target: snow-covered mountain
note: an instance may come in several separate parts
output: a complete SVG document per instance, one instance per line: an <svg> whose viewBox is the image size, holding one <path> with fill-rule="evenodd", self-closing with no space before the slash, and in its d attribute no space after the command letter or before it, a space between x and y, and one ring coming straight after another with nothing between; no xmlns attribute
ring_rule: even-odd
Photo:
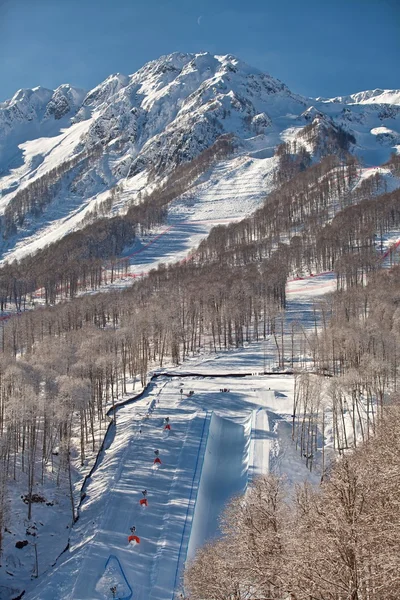
<svg viewBox="0 0 400 600"><path fill-rule="evenodd" d="M321 153L320 140L315 140L320 130L343 128L355 142L349 149L368 165L378 165L389 158L390 153L400 147L400 91L378 90L330 99L309 99L293 93L282 82L248 65L231 55L215 56L208 53L190 54L174 53L149 62L131 76L114 74L88 93L65 84L53 91L41 87L17 92L12 99L0 104L0 214L4 212L16 196L26 188L45 191L47 200L40 212L30 213L16 224L16 231L2 242L1 255L8 258L20 256L81 226L85 216L109 196L111 189L122 182L123 190L109 209L109 214L125 211L128 204L136 201L139 194L173 171L175 167L196 157L215 142L221 134L234 134L236 151L234 156L236 177L238 157L248 171L249 160L258 173L270 174L275 149L282 141L293 141L317 156ZM314 142L301 135L303 128L315 123ZM212 169L203 177L212 185L214 174ZM259 195L259 203L268 189L267 185ZM254 203L248 203L249 210L254 208ZM219 182L222 170L217 168Z"/></svg>

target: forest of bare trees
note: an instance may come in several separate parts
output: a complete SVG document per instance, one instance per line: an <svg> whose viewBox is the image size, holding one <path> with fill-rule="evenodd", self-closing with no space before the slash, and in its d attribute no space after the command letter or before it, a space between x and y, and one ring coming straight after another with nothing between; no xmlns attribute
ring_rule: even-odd
<svg viewBox="0 0 400 600"><path fill-rule="evenodd" d="M398 600L400 587L400 512L399 489L400 455L400 406L396 401L387 410L372 439L336 462L328 477L318 489L306 483L293 490L287 488L284 480L273 475L256 480L244 498L235 499L226 511L223 520L223 537L199 550L195 559L187 568L185 574L186 599L195 600Z"/></svg>
<svg viewBox="0 0 400 600"><path fill-rule="evenodd" d="M103 284L114 278L114 273L122 275L126 268L126 261L119 259L123 249L132 244L138 234L165 222L169 203L184 192L213 162L229 155L233 150L233 141L230 135L219 136L215 143L193 160L177 167L171 175L138 203L132 204L124 215L109 218L103 217L79 230L69 234L58 241L19 261L15 261L0 268L0 298L1 310L6 310L8 303L20 310L25 308L28 296L41 288L47 304L52 304L61 299L75 297L80 290L96 290ZM43 185L47 189L52 181L50 172L49 178L40 178L17 194L10 204L10 216L5 217L10 223L15 224L20 205L38 203ZM28 208L22 208L21 216L25 215ZM114 195L121 192L115 189Z"/></svg>
<svg viewBox="0 0 400 600"><path fill-rule="evenodd" d="M268 196L263 207L256 211L252 217L225 227L216 227L200 245L193 260L201 264L213 262L223 263L233 267L257 263L280 252L287 265L287 273L317 272L335 269L338 275L338 287L362 284L366 275L377 268L379 260L377 251L381 246L383 235L399 225L399 191L385 193L384 179L378 174L354 187L358 180L357 164L352 156L341 161L329 155L320 162L288 181ZM0 302L3 311L10 304L19 310L23 309L33 293L41 289L47 303L52 304L64 298L73 298L81 291L96 290L126 272L126 260L118 259L124 247L133 243L138 233L165 222L169 203L184 191L212 162L232 151L232 140L223 136L214 145L192 162L181 165L168 180L139 203L131 206L125 216L103 217L31 256L4 266L0 271ZM280 165L279 173L286 167ZM374 201L379 194L379 202Z"/></svg>
<svg viewBox="0 0 400 600"><path fill-rule="evenodd" d="M77 296L79 290L100 288L112 261L122 274L127 264L117 259L124 246L132 242L139 226L146 229L163 221L169 204L213 162L232 151L232 140L223 138L196 161L180 166L166 185L130 208L125 218L102 219L34 256L3 267L0 272L1 310L12 304L22 312L38 289L43 288L47 306L25 311L1 325L0 339L0 526L7 524L7 479L22 481L26 488L27 519L34 515L34 490L49 479L70 491L72 522L77 516L71 481L71 451L76 452L82 465L98 450L109 421L106 413L133 379L145 386L150 368L183 361L203 347L212 352L272 336L276 347L276 367L296 370L292 431L293 443L310 469L319 469L324 483L321 490L301 489L288 505L281 483L273 478L257 483L246 499L238 502L227 512L226 538L202 551L187 573L192 600L267 600L291 593L293 599L365 600L394 598L381 576L381 563L371 555L371 543L383 544L388 531L373 531L366 545L356 546L366 530L358 529L342 557L339 544L330 535L330 514L319 514L327 501L337 519L349 509L341 500L356 480L364 491L368 481L374 481L374 502L381 506L385 493L376 484L360 457L386 452L380 445L390 427L390 415L398 415L394 406L398 387L400 334L398 307L400 266L387 271L380 270L379 251L383 235L400 225L400 192L385 193L383 180L378 176L354 188L360 174L353 158L338 159L330 156L285 181L253 216L241 222L213 229L189 262L160 267L123 292ZM302 328L291 327L291 343L284 343L286 284L289 274L336 269L338 290L331 298L315 307L321 327L306 337ZM333 446L342 459L332 472L320 440L329 414L333 423ZM230 515L239 515L245 547L254 563L242 553L229 551L237 545ZM369 501L357 516L361 527L377 518ZM328 565L317 545L321 529L333 563ZM201 573L212 562L207 582L215 588L201 588ZM299 540L308 539L304 562L300 560ZM279 560L287 565L288 572L277 573ZM335 488L335 476L349 488ZM255 564L261 565L260 578L254 578ZM344 520L340 540L351 525ZM328 580L337 587L326 593ZM396 571L388 566L388 581ZM390 536L387 548L397 542Z"/></svg>

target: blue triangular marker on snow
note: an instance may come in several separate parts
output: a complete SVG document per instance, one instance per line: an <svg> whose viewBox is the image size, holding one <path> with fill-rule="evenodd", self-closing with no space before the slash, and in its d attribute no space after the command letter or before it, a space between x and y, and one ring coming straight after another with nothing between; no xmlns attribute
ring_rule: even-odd
<svg viewBox="0 0 400 600"><path fill-rule="evenodd" d="M132 598L133 592L124 573L121 563L115 555L110 555L105 565L104 573L96 584L96 591L101 594L104 600L129 600ZM116 588L113 595L112 588Z"/></svg>

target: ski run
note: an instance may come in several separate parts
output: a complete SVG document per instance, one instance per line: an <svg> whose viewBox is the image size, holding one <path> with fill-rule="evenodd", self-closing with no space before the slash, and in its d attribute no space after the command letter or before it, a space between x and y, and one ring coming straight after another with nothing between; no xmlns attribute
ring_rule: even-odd
<svg viewBox="0 0 400 600"><path fill-rule="evenodd" d="M291 485L306 478L319 482L319 474L310 472L294 449L290 438L294 379L290 374L262 375L263 370L273 364L274 350L272 340L267 340L233 351L198 356L167 372L159 372L149 382L143 394L129 400L117 409L96 468L87 483L78 521L71 530L68 548L59 557L54 567L42 575L35 586L31 584L24 597L28 600L97 600L131 598L139 600L178 600L182 591L181 578L185 561L192 558L199 547L219 534L219 519L227 502L236 495L244 494L253 477L270 472L284 474ZM334 277L327 276L292 282L289 311L294 320L302 313L305 327L311 326L312 301L334 287ZM140 543L129 543L133 528ZM140 505L145 489L148 506ZM162 463L155 465L156 453Z"/></svg>

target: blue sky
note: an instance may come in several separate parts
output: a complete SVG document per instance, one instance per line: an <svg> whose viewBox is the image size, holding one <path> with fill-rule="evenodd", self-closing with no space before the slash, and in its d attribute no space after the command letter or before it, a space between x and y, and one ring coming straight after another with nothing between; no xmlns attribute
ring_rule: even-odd
<svg viewBox="0 0 400 600"><path fill-rule="evenodd" d="M113 72L132 73L149 60L174 51L193 52L206 50L219 54L232 54L284 81L293 91L312 96L328 96L345 94L378 87L400 88L400 0L310 0L303 2L296 0L75 0L0 0L0 101L12 96L16 89L40 85L51 88L67 82L86 89L92 88Z"/></svg>

